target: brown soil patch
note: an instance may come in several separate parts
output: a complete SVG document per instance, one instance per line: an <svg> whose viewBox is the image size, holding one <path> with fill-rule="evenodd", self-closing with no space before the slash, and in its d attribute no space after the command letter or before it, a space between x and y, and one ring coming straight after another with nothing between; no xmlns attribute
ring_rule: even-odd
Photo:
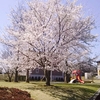
<svg viewBox="0 0 100 100"><path fill-rule="evenodd" d="M31 98L30 94L26 91L24 91L14 88L0 87L0 100L34 100L32 99Z"/></svg>

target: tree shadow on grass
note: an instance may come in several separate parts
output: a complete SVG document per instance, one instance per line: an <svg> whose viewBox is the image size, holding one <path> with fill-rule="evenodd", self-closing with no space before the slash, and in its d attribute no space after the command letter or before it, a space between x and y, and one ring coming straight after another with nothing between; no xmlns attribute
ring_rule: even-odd
<svg viewBox="0 0 100 100"><path fill-rule="evenodd" d="M81 88L74 87L76 88L70 88L66 87L68 88L57 87L58 89L56 90L59 90L54 93L56 94L52 94L52 91L51 94L52 96L60 98L60 100L88 100L92 94L93 95L95 92L95 91L90 89L84 88L79 87Z"/></svg>
<svg viewBox="0 0 100 100"><path fill-rule="evenodd" d="M47 94L52 96L56 98L59 98L61 100L87 100L96 92L93 90L88 88L80 87L73 87L69 86L71 87L67 87L53 86L55 85L49 86L42 85L38 85L34 87L29 87L26 89L36 90L40 90Z"/></svg>

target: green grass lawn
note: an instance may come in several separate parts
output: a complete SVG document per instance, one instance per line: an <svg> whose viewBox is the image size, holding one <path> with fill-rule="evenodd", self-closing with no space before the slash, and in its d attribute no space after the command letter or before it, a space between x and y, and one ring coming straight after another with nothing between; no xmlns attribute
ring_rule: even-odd
<svg viewBox="0 0 100 100"><path fill-rule="evenodd" d="M54 82L56 83L51 83L51 86L45 86L45 83L43 82L32 82L28 83L22 82L17 83L11 82L5 82L1 81L0 83L0 87L12 87L17 88L28 91L29 92L30 92L32 98L34 98L34 96L33 92L36 90L42 91L42 92L47 94L53 97L58 98L60 99L58 100L87 100L100 88L100 84L93 83L87 84L70 84L62 83L58 83ZM47 100L49 100L48 98Z"/></svg>

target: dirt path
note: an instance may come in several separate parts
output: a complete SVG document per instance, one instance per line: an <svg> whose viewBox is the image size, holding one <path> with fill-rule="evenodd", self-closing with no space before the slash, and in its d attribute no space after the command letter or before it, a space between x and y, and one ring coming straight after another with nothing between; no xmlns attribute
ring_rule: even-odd
<svg viewBox="0 0 100 100"><path fill-rule="evenodd" d="M47 94L40 90L36 90L32 91L30 90L26 90L32 95L32 99L33 98L36 100L61 100L58 98L53 97L48 94Z"/></svg>

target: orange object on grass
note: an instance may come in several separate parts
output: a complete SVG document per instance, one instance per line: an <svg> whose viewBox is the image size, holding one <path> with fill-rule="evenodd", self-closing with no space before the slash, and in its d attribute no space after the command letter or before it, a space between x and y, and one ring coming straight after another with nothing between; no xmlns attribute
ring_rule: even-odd
<svg viewBox="0 0 100 100"><path fill-rule="evenodd" d="M76 81L77 79L80 83L84 83L84 81L82 80L80 75L81 71L79 70L73 70L75 71L71 71L73 72L71 73L76 75Z"/></svg>

